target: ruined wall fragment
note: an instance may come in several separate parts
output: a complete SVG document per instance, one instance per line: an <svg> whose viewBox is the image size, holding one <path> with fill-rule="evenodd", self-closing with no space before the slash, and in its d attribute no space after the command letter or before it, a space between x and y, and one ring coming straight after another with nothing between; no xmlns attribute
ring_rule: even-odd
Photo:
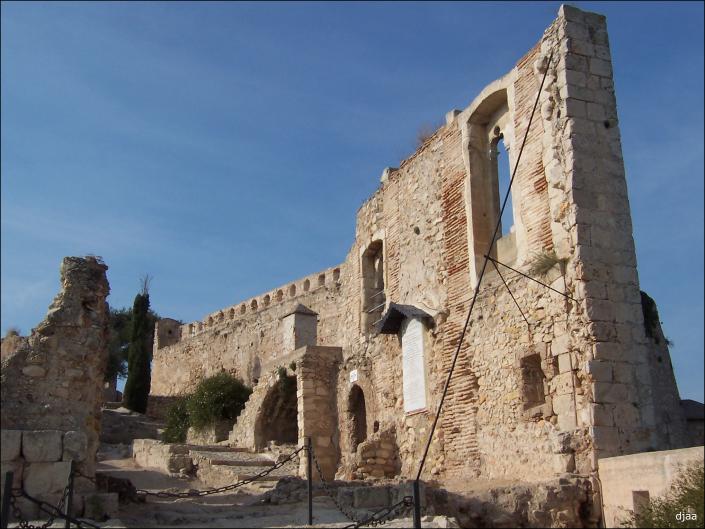
<svg viewBox="0 0 705 529"><path fill-rule="evenodd" d="M95 257L65 257L60 268L61 289L50 306L46 318L36 327L19 348L2 358L1 384L2 411L0 415L2 430L52 430L64 433L64 445L66 435L77 442L84 457L80 463L83 472L91 474L94 469L99 433L104 371L107 357L108 311L106 300L109 290L106 274L107 266Z"/></svg>

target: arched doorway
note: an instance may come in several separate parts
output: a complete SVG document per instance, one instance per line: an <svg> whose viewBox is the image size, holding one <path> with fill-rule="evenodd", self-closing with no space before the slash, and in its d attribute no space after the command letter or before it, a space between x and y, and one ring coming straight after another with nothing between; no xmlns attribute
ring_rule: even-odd
<svg viewBox="0 0 705 529"><path fill-rule="evenodd" d="M351 451L355 452L359 444L363 442L367 437L366 407L364 394L361 388L357 385L353 385L348 400L348 416L351 426L350 430L351 434Z"/></svg>
<svg viewBox="0 0 705 529"><path fill-rule="evenodd" d="M298 443L297 402L297 388L295 376L283 376L271 387L262 403L255 426L255 444L258 449L262 449L271 441L281 444L286 443Z"/></svg>

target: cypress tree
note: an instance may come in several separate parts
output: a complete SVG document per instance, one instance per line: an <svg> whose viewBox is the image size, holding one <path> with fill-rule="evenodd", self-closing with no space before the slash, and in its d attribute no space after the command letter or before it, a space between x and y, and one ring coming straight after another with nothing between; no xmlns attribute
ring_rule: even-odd
<svg viewBox="0 0 705 529"><path fill-rule="evenodd" d="M149 288L149 275L142 279L143 284L141 292L135 296L132 313L132 324L131 335L128 352L128 377L125 385L123 401L128 409L144 414L146 411L151 381L151 353L153 324L151 320L149 311L150 303L148 288Z"/></svg>

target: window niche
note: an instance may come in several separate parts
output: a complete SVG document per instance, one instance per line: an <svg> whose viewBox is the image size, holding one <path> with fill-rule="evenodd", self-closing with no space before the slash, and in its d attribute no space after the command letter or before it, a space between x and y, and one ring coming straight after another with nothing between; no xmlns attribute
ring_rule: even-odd
<svg viewBox="0 0 705 529"><path fill-rule="evenodd" d="M517 231L520 227L514 214L518 187L515 181L501 218L500 214L503 202L509 188L512 166L510 152L514 139L513 129L508 106L506 89L499 89L489 95L476 106L469 119L466 130L468 146L468 171L469 175L466 192L469 229L468 238L475 258L471 261L471 273L473 281L477 281L477 276L484 260L484 255L490 247L496 224L500 224L489 254L507 265L517 261Z"/></svg>
<svg viewBox="0 0 705 529"><path fill-rule="evenodd" d="M521 392L524 411L530 416L539 415L543 414L543 406L546 402L545 391L545 374L541 366L541 358L539 354L531 354L520 359Z"/></svg>
<svg viewBox="0 0 705 529"><path fill-rule="evenodd" d="M373 330L374 326L382 317L386 304L384 273L383 243L380 239L371 243L363 253L361 266L362 272L362 323L363 331L370 332Z"/></svg>

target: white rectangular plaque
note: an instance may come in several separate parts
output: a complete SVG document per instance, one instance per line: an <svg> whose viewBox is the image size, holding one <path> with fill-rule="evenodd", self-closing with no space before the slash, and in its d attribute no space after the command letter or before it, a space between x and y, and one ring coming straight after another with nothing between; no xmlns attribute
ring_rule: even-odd
<svg viewBox="0 0 705 529"><path fill-rule="evenodd" d="M424 327L422 321L415 319L406 319L402 327L403 394L404 410L407 413L420 410L426 408L426 385L424 351Z"/></svg>
<svg viewBox="0 0 705 529"><path fill-rule="evenodd" d="M358 379L358 373L357 369L350 371L349 377L350 383L353 383L357 381Z"/></svg>

